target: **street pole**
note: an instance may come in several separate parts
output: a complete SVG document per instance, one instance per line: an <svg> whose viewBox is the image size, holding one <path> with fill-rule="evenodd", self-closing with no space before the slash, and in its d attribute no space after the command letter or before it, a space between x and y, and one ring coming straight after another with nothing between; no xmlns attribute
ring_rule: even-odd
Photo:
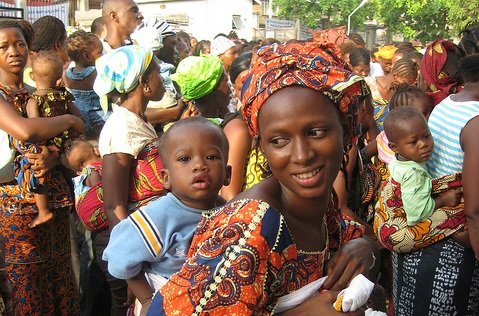
<svg viewBox="0 0 479 316"><path fill-rule="evenodd" d="M347 22L347 35L349 35L351 30L351 18L354 13L355 13L362 7L370 1L368 0L362 0L360 4L349 14Z"/></svg>

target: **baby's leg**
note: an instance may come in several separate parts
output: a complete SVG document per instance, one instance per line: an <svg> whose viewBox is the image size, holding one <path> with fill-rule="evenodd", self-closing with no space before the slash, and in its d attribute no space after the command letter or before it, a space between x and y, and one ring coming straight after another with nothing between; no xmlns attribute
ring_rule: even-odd
<svg viewBox="0 0 479 316"><path fill-rule="evenodd" d="M39 211L39 213L33 220L30 224L29 226L33 228L37 226L45 223L52 219L54 215L48 208L48 201L46 189L43 186L38 192L34 194L35 202L37 207Z"/></svg>

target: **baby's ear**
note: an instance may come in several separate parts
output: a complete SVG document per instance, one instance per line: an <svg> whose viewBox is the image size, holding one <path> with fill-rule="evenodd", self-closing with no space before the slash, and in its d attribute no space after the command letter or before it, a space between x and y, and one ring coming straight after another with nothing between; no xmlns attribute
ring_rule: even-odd
<svg viewBox="0 0 479 316"><path fill-rule="evenodd" d="M223 185L226 186L228 186L229 185L231 181L232 167L229 165L227 165L226 168L226 174Z"/></svg>
<svg viewBox="0 0 479 316"><path fill-rule="evenodd" d="M169 190L171 189L171 184L169 180L169 170L167 169L161 169L160 173L162 181L163 181L163 185L164 189Z"/></svg>

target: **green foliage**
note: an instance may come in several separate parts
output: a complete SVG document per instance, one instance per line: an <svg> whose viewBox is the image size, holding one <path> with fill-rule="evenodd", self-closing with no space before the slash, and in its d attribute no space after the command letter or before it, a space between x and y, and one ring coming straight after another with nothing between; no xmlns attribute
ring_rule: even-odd
<svg viewBox="0 0 479 316"><path fill-rule="evenodd" d="M294 19L299 18L302 24L315 29L324 18L329 20L332 26L347 25L347 17L362 0L277 0L273 0L273 6L279 10L279 16L286 19ZM375 16L372 4L367 4L353 15L351 21L352 29L357 30L363 30L364 28L363 22L371 19Z"/></svg>
<svg viewBox="0 0 479 316"><path fill-rule="evenodd" d="M371 1L355 13L352 18L352 30L364 30L364 21L375 19L386 28L389 32L402 34L407 39L419 39L423 41L428 41L439 38L445 38L458 37L459 31L469 24L479 24L479 0L458 1L454 0L369 0ZM359 0L273 0L273 6L277 8L281 18L290 19L300 18L302 24L313 28L318 26L322 18L331 21L331 26L346 25L348 16L360 2Z"/></svg>

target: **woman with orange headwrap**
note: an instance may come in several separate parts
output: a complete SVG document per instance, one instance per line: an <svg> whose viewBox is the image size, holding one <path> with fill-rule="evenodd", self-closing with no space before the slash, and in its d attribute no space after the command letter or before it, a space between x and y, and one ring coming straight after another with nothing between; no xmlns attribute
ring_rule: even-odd
<svg viewBox="0 0 479 316"><path fill-rule="evenodd" d="M213 215L200 221L185 263L180 272L172 276L168 283L158 292L147 315L268 315L282 310L282 298L328 275L322 286L327 291L304 302L292 314L307 310L323 315L336 314L333 305L338 290L342 290L357 274L366 273L374 266L373 246L362 237L363 227L349 220L345 220L339 210L333 183L357 126L358 97L367 92L364 80L344 69L345 65L337 56L336 46L313 43L263 46L253 57L252 65L243 90L243 114L251 135L257 138L273 175L241 194ZM354 312L349 315L358 315L362 312Z"/></svg>

